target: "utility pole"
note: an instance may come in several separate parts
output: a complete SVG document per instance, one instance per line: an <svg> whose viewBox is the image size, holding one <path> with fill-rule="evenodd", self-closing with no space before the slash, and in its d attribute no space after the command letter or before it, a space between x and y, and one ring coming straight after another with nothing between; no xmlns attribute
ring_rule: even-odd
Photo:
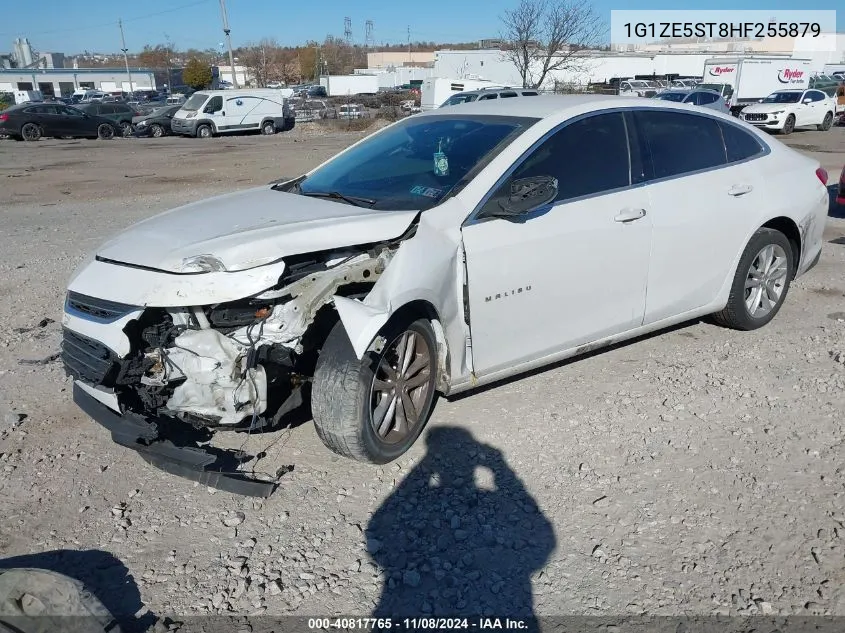
<svg viewBox="0 0 845 633"><path fill-rule="evenodd" d="M165 40L167 44L167 59L168 81L168 93L172 93L172 65L173 45L168 34L164 33Z"/></svg>
<svg viewBox="0 0 845 633"><path fill-rule="evenodd" d="M122 50L124 56L125 66L128 78L129 84L129 90L130 96L134 91L132 77L129 67L128 60L128 50L125 43L124 33L122 23L122 19L119 19L119 25L121 37L122 46L121 50Z"/></svg>
<svg viewBox="0 0 845 633"><path fill-rule="evenodd" d="M407 31L407 35L408 57L408 61L410 64L411 58L411 42L410 37L411 39L410 31L410 27L408 24Z"/></svg>
<svg viewBox="0 0 845 633"><path fill-rule="evenodd" d="M228 48L228 52L232 75L232 84L235 89L239 88L235 68L234 58L230 36L230 30L228 22L228 18L225 4L225 0L220 0L223 26L223 31L225 35Z"/></svg>

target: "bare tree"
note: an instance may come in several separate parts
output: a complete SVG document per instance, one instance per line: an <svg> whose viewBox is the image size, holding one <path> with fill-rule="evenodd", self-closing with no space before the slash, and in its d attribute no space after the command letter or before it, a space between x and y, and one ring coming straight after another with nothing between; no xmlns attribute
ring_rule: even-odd
<svg viewBox="0 0 845 633"><path fill-rule="evenodd" d="M515 66L521 77L524 88L539 88L551 71L578 70L584 67L585 59L579 52L584 49L597 47L601 43L605 30L605 24L595 12L587 0L522 0L515 9L506 11L501 18L503 26L502 38L505 42L503 55Z"/></svg>
<svg viewBox="0 0 845 633"><path fill-rule="evenodd" d="M238 51L238 57L245 67L246 66L258 87L265 87L269 83L283 80L285 75L284 69L285 65L284 51L274 39L265 38L256 44L250 44Z"/></svg>

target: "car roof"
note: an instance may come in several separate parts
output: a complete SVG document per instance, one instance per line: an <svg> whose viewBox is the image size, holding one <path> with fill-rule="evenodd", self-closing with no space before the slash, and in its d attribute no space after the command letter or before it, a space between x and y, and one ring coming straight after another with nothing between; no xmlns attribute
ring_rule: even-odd
<svg viewBox="0 0 845 633"><path fill-rule="evenodd" d="M780 93L796 93L803 92L806 90L802 88L803 89L788 89L778 90L771 94Z"/></svg>
<svg viewBox="0 0 845 633"><path fill-rule="evenodd" d="M450 116L468 116L495 115L543 119L564 116L571 110L573 115L583 113L585 109L603 110L616 107L625 108L635 108L664 109L688 112L687 107L674 102L656 99L646 99L639 97L629 97L614 95L582 94L580 95L542 95L528 99L513 99L477 101L426 111L413 117ZM717 111L709 110L708 115L719 116Z"/></svg>
<svg viewBox="0 0 845 633"><path fill-rule="evenodd" d="M528 99L503 99L476 101L454 105L447 108L431 110L414 116L444 116L458 113L472 115L495 115L546 118L563 112L568 109L591 104L604 107L614 104L621 106L643 105L643 99L638 97L622 97L614 95L584 94L586 95L541 95Z"/></svg>

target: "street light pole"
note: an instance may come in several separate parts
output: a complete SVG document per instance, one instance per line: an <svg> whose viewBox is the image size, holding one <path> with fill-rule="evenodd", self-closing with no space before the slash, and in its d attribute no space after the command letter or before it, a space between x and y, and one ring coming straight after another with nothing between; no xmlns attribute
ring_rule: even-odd
<svg viewBox="0 0 845 633"><path fill-rule="evenodd" d="M126 47L123 28L122 23L122 18L119 21L120 34L121 34L122 50L124 57L125 65L129 83L129 91L130 95L134 94L132 77L129 67L128 60L128 50Z"/></svg>
<svg viewBox="0 0 845 633"><path fill-rule="evenodd" d="M232 75L232 80L233 88L237 89L239 86L237 79L235 68L234 59L230 36L230 30L228 22L228 18L225 4L225 0L220 0L223 25L223 31L225 35L228 48L228 52Z"/></svg>

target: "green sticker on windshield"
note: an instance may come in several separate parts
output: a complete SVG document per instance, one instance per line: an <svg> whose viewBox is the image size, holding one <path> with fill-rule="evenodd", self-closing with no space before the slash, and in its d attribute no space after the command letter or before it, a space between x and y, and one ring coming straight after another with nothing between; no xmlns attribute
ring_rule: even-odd
<svg viewBox="0 0 845 633"><path fill-rule="evenodd" d="M448 159L445 153L438 151L433 155L434 161L434 174L437 176L444 176L448 175L449 171L449 166Z"/></svg>

